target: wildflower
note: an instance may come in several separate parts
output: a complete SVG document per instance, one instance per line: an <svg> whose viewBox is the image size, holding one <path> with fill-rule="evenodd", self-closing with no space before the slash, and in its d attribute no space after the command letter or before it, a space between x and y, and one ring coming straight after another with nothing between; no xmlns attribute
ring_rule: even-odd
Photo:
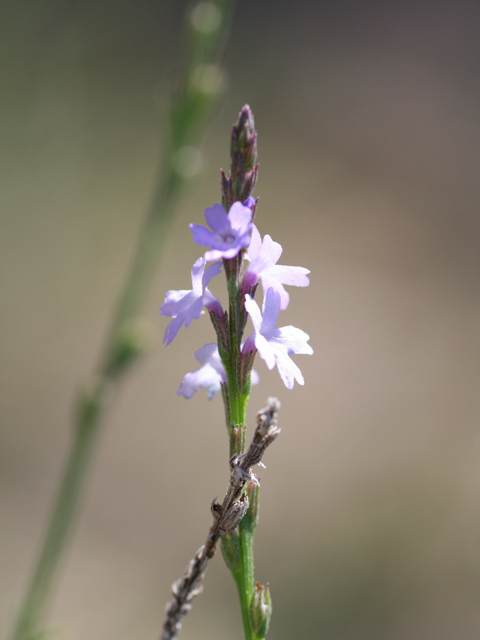
<svg viewBox="0 0 480 640"><path fill-rule="evenodd" d="M263 313L260 310L257 304L249 294L245 294L245 306L254 326L254 333L246 340L243 351L244 354L256 348L270 370L277 364L279 373L287 389L293 389L295 379L299 384L304 385L304 379L299 368L288 355L295 354L313 354L313 349L307 343L310 337L303 331L292 326L287 326L280 328L275 328L281 304L281 294L270 287L265 295Z"/></svg>
<svg viewBox="0 0 480 640"><path fill-rule="evenodd" d="M219 355L218 348L216 343L208 343L195 352L195 357L202 366L195 371L186 374L177 392L178 397L183 395L186 399L190 399L199 388L206 388L208 395L208 399L212 399L221 387L221 384L226 382L226 376L224 368Z"/></svg>
<svg viewBox="0 0 480 640"><path fill-rule="evenodd" d="M209 400L213 398L220 388L222 384L226 384L226 376L224 368L220 358L217 343L208 343L195 352L195 357L202 366L195 371L186 374L177 392L178 397L183 395L186 399L191 398L198 389L205 388L207 391ZM257 372L251 371L251 384L257 384L259 379Z"/></svg>
<svg viewBox="0 0 480 640"><path fill-rule="evenodd" d="M218 262L211 265L205 270L206 260L200 257L193 266L191 271L192 283L192 290L172 290L167 292L164 302L160 309L160 314L174 318L167 327L162 342L168 345L173 341L184 322L187 329L192 320L200 317L204 305L210 311L222 317L223 311L220 303L212 293L206 288L210 280L221 272L222 263Z"/></svg>
<svg viewBox="0 0 480 640"><path fill-rule="evenodd" d="M242 286L245 293L260 280L265 293L270 287L279 293L281 302L280 307L283 310L287 308L289 301L289 295L283 285L289 285L303 287L310 285L307 275L310 271L304 267L276 265L283 251L281 244L273 241L269 234L265 235L262 243L260 234L256 226L252 225L252 235L247 254L250 263L244 277Z"/></svg>
<svg viewBox="0 0 480 640"><path fill-rule="evenodd" d="M228 214L222 205L218 203L205 209L205 218L211 230L201 225L189 224L190 228L193 233L193 241L200 245L210 247L212 251L207 251L204 256L206 261L212 261L220 259L230 259L235 257L241 250L249 245L252 226L252 210L249 206L237 201L231 207Z"/></svg>

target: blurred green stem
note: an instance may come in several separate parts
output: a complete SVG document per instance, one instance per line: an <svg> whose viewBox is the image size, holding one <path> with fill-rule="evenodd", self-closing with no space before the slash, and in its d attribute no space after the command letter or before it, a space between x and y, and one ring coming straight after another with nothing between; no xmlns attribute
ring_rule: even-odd
<svg viewBox="0 0 480 640"><path fill-rule="evenodd" d="M21 607L12 640L37 640L43 633L41 626L50 598L58 565L74 522L99 433L104 409L116 381L123 375L133 361L143 350L135 322L154 278L174 209L190 171L183 171L179 154L186 150L191 152L205 128L208 117L222 90L222 74L218 63L228 31L233 3L227 0L200 4L190 14L189 28L191 48L184 81L170 103L169 112L170 137L163 154L163 160L156 182L156 188L140 239L132 269L121 294L92 388L80 395L75 418L76 427L74 439L45 539L31 583Z"/></svg>

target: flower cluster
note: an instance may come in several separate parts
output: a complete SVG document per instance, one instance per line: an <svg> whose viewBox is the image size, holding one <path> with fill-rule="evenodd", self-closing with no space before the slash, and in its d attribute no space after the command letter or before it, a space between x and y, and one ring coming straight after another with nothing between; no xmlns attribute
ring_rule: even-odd
<svg viewBox="0 0 480 640"><path fill-rule="evenodd" d="M279 312L289 305L289 296L283 285L304 287L309 285L308 270L302 267L278 265L283 248L267 234L263 239L253 221L258 202L250 195L244 202L234 201L227 212L221 203L205 209L205 217L208 227L190 224L194 242L209 249L194 263L192 270L192 290L168 291L160 314L173 318L166 329L163 342L167 345L171 343L184 323L187 329L193 319L198 319L204 308L208 311L217 334L218 343L209 343L197 350L195 356L202 367L185 376L176 394L189 398L200 388L205 388L210 399L223 386L227 387L234 379L238 390L258 381L258 375L251 369L257 352L271 370L276 365L286 387L292 390L295 380L303 386L304 380L300 370L290 357L294 354L312 354L313 350L308 343L309 337L305 332L292 326L276 327ZM207 287L211 280L221 272L223 266L226 274L230 303L228 312L223 310L220 303ZM262 310L253 299L260 281L264 292ZM243 332L249 316L253 325L254 332L243 342ZM244 269L244 258L249 261ZM205 269L207 262L213 263Z"/></svg>

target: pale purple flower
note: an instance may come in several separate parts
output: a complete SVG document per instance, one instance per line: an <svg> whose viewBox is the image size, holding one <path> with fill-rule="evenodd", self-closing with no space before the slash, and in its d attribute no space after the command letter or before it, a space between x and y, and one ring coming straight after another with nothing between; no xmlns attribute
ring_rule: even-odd
<svg viewBox="0 0 480 640"><path fill-rule="evenodd" d="M252 208L238 201L232 205L228 214L222 205L218 203L205 209L205 219L212 230L200 225L190 224L194 242L200 245L210 247L212 251L207 251L204 256L206 261L214 261L220 259L230 259L236 256L241 250L249 245L252 226Z"/></svg>
<svg viewBox="0 0 480 640"><path fill-rule="evenodd" d="M309 285L307 274L311 272L304 267L276 265L282 253L282 246L266 234L262 242L260 234L256 226L252 224L252 236L246 257L251 261L245 274L242 287L245 292L260 279L265 293L271 287L280 294L281 303L280 307L282 310L287 308L289 301L289 295L284 288L283 284L304 287Z"/></svg>
<svg viewBox="0 0 480 640"><path fill-rule="evenodd" d="M195 352L195 357L202 366L195 371L186 374L177 392L178 397L182 395L187 399L191 398L198 389L205 388L211 400L220 388L222 383L226 383L226 374L218 352L218 347L216 343L208 343Z"/></svg>
<svg viewBox="0 0 480 640"><path fill-rule="evenodd" d="M195 352L195 357L202 366L194 372L186 374L177 392L178 397L183 395L186 399L191 398L198 389L205 388L208 394L208 399L212 399L221 387L221 384L226 382L226 374L218 351L218 347L216 343L208 343ZM258 375L255 371L251 371L251 380L252 384L258 384Z"/></svg>
<svg viewBox="0 0 480 640"><path fill-rule="evenodd" d="M218 316L223 317L223 311L220 303L212 293L206 288L210 280L221 272L222 263L218 262L211 265L205 270L206 260L201 257L196 261L191 270L192 284L192 290L172 290L167 292L164 303L160 309L160 314L174 318L167 327L162 341L168 346L173 340L184 322L187 329L192 320L200 317L204 305L209 310L215 312Z"/></svg>
<svg viewBox="0 0 480 640"><path fill-rule="evenodd" d="M299 384L304 385L304 379L299 368L288 355L295 354L313 354L313 349L307 343L310 337L303 331L292 326L287 326L280 328L274 328L280 311L281 299L280 293L276 291L271 287L267 291L264 301L263 314L256 303L248 293L245 297L245 308L250 316L255 330L245 343L244 348L244 353L256 348L262 359L264 359L269 369L277 365L279 373L287 389L293 389L295 379Z"/></svg>

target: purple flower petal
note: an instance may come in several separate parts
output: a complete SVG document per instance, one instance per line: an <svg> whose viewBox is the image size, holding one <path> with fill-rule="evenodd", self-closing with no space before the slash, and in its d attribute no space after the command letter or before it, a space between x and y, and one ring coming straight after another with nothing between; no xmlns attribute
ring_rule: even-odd
<svg viewBox="0 0 480 640"><path fill-rule="evenodd" d="M251 224L252 212L250 207L246 206L237 200L231 207L228 216L232 228L240 232L240 233L244 233L247 228L251 228Z"/></svg>
<svg viewBox="0 0 480 640"><path fill-rule="evenodd" d="M208 395L208 399L212 399L218 391L222 384L226 383L226 374L218 352L218 347L216 343L208 343L195 352L195 357L202 366L196 371L186 374L177 392L177 396L183 396L188 399L192 397L196 391L202 388L206 388ZM258 375L255 371L251 371L251 384L258 384Z"/></svg>
<svg viewBox="0 0 480 640"><path fill-rule="evenodd" d="M164 335L163 342L167 347L173 341L182 325L184 320L182 316L178 316L172 320L168 325L166 329Z"/></svg>
<svg viewBox="0 0 480 640"><path fill-rule="evenodd" d="M280 294L270 287L267 291L264 301L260 333L268 339L272 338L275 331L276 324L280 310Z"/></svg>
<svg viewBox="0 0 480 640"><path fill-rule="evenodd" d="M197 244L204 246L212 246L216 241L217 235L210 230L200 225L190 224L189 227L193 233L193 241Z"/></svg>
<svg viewBox="0 0 480 640"><path fill-rule="evenodd" d="M204 256L205 260L210 261L233 258L244 248L249 246L252 227L252 210L240 202L234 202L228 214L220 203L205 209L205 218L212 231L199 225L190 224L190 228L193 233L193 240L198 244L208 247L212 250L206 252Z"/></svg>
<svg viewBox="0 0 480 640"><path fill-rule="evenodd" d="M271 287L280 294L280 309L287 308L289 301L289 295L284 288L284 284L296 286L309 286L309 281L307 274L311 272L306 268L280 265L276 264L282 253L282 248L280 244L273 241L267 233L262 243L260 234L253 224L252 237L247 256L250 261L242 286L245 293L260 279L265 293Z"/></svg>
<svg viewBox="0 0 480 640"><path fill-rule="evenodd" d="M203 306L223 317L223 310L220 303L206 287L209 281L221 271L222 263L217 263L212 265L205 271L206 260L200 257L194 264L191 271L192 285L192 290L168 291L164 303L160 309L161 314L173 318L165 330L163 341L167 346L174 340L181 326L185 323L187 329L192 321L199 318L202 312Z"/></svg>
<svg viewBox="0 0 480 640"><path fill-rule="evenodd" d="M226 376L218 351L217 343L208 343L195 352L195 357L202 366L194 372L186 374L177 392L178 397L182 395L188 399L192 397L197 390L204 388L207 390L209 399L213 398L220 388L222 383L226 383Z"/></svg>
<svg viewBox="0 0 480 640"><path fill-rule="evenodd" d="M205 218L207 223L213 231L215 233L223 234L229 230L230 226L229 217L223 206L219 202L210 207L205 208Z"/></svg>
<svg viewBox="0 0 480 640"><path fill-rule="evenodd" d="M309 335L296 327L290 326L275 328L276 321L280 310L280 294L270 287L265 295L263 314L256 303L247 293L245 297L245 308L253 323L255 332L246 341L244 347L245 352L252 349L252 338L261 358L265 360L267 367L271 370L276 364L283 382L288 389L293 389L295 379L300 385L305 383L299 367L290 359L289 354L313 354L313 349L308 345Z"/></svg>
<svg viewBox="0 0 480 640"><path fill-rule="evenodd" d="M259 333L261 329L262 319L262 315L260 310L256 302L252 299L250 295L246 294L245 299L245 309L249 315L252 321L256 333Z"/></svg>
<svg viewBox="0 0 480 640"><path fill-rule="evenodd" d="M220 274L222 267L222 262L216 262L208 267L205 271L201 280L203 289L204 291L208 285L208 284L213 277Z"/></svg>
<svg viewBox="0 0 480 640"><path fill-rule="evenodd" d="M285 385L289 390L293 389L295 379L300 385L304 385L304 378L298 366L291 359L287 354L279 350L276 354L276 362L279 373Z"/></svg>

